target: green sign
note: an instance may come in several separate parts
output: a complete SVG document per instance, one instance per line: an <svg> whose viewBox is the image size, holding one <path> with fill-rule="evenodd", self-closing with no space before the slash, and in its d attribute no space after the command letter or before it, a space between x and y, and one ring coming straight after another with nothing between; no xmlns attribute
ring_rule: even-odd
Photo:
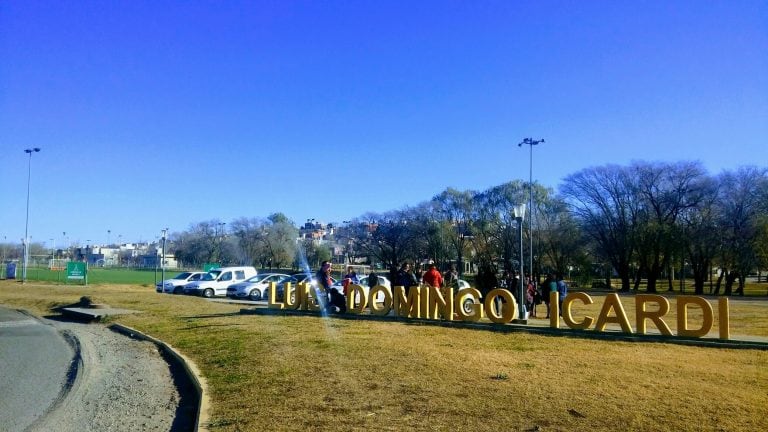
<svg viewBox="0 0 768 432"><path fill-rule="evenodd" d="M85 262L75 262L71 261L67 263L66 274L68 280L86 280L87 272L87 266Z"/></svg>
<svg viewBox="0 0 768 432"><path fill-rule="evenodd" d="M216 268L220 268L222 266L218 263L204 263L203 267L203 271L205 272L209 272L211 270Z"/></svg>

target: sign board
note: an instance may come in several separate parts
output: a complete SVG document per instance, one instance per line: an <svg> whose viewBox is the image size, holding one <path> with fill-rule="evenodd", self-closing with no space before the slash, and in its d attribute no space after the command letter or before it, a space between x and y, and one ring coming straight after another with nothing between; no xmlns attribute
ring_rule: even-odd
<svg viewBox="0 0 768 432"><path fill-rule="evenodd" d="M204 272L208 272L213 269L222 267L221 266L221 264L217 263L204 263L203 266L203 270Z"/></svg>
<svg viewBox="0 0 768 432"><path fill-rule="evenodd" d="M68 280L81 280L87 283L87 266L85 262L77 262L71 261L67 263L66 274Z"/></svg>

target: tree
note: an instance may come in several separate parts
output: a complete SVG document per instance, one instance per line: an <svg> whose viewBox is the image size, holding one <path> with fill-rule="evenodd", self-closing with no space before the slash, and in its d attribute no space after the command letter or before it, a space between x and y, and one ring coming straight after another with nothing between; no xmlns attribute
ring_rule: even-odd
<svg viewBox="0 0 768 432"><path fill-rule="evenodd" d="M656 292L657 281L662 273L670 264L673 256L680 256L682 237L677 223L681 213L690 208L694 208L702 201L706 191L706 173L699 162L682 162L674 164L637 162L630 167L631 177L636 182L636 186L630 190L636 190L640 208L636 222L635 241L639 265L646 270L648 292Z"/></svg>
<svg viewBox="0 0 768 432"><path fill-rule="evenodd" d="M547 262L555 272L566 274L570 266L577 266L583 269L590 268L585 247L584 235L573 215L568 209L567 204L559 199L548 199L541 202L538 220L540 244L539 253L543 254Z"/></svg>
<svg viewBox="0 0 768 432"><path fill-rule="evenodd" d="M622 291L630 291L630 271L635 249L634 237L638 214L638 203L636 191L629 170L615 165L588 168L566 177L561 187L561 192L581 228L592 240L596 254L611 263L618 274L621 281ZM610 271L605 282L610 286Z"/></svg>
<svg viewBox="0 0 768 432"><path fill-rule="evenodd" d="M733 283L738 279L740 283L735 293L743 295L744 279L751 269L756 268L758 260L756 252L753 248L754 240L757 236L759 217L765 206L764 198L765 194L764 189L767 172L765 168L749 167L742 167L735 171L725 171L718 177L721 187L718 202L721 209L721 219L719 223L722 236L722 247L720 257L721 276L718 281L716 293L719 293L721 283L724 277L726 284L724 294L729 296L732 292Z"/></svg>
<svg viewBox="0 0 768 432"><path fill-rule="evenodd" d="M237 240L246 261L253 265L261 262L261 268L264 268L267 261L267 255L264 251L264 241L266 221L254 218L240 218L233 221L230 225L231 231Z"/></svg>
<svg viewBox="0 0 768 432"><path fill-rule="evenodd" d="M519 268L519 260L523 259L519 254L519 242L517 222L515 221L513 209L521 203L525 203L528 199L527 184L519 179L492 188L480 193L476 197L481 223L477 228L481 236L491 236L495 245L495 256L501 260L505 269L510 270ZM539 188L535 186L534 191L537 197L536 201L539 202ZM483 234L486 228L492 230L489 234ZM491 240L483 240L488 244ZM523 243L527 245L528 241Z"/></svg>
<svg viewBox="0 0 768 432"><path fill-rule="evenodd" d="M460 276L463 272L463 257L467 247L473 237L472 231L473 215L475 211L474 204L474 198L477 192L469 191L459 191L453 188L449 188L432 198L432 202L435 204L436 214L441 215L441 219L451 224L454 228L454 232L449 237L448 242L453 245L457 255L458 272Z"/></svg>
<svg viewBox="0 0 768 432"><path fill-rule="evenodd" d="M702 184L702 198L698 205L687 209L681 213L680 221L682 237L686 250L686 254L692 270L694 282L694 290L696 294L704 294L704 283L707 279L714 259L720 246L719 228L717 224L718 215L717 202L718 191L717 184L712 177L707 177Z"/></svg>
<svg viewBox="0 0 768 432"><path fill-rule="evenodd" d="M409 222L413 222L409 220L407 209L378 215L369 214L370 223L366 237L361 238L361 248L366 254L374 257L390 270L390 280L395 281L394 277L397 273L398 267L404 260L417 258L413 253L411 242L413 238L413 229L409 227Z"/></svg>

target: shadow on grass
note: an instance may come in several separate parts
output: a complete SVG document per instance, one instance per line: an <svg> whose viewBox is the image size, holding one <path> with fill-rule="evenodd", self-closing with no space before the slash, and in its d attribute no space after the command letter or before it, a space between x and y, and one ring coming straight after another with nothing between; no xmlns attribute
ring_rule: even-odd
<svg viewBox="0 0 768 432"><path fill-rule="evenodd" d="M237 316L241 314L238 312L228 312L230 313L207 314L202 315L186 316L178 317L181 319L190 321L193 320L201 320L213 318L223 318ZM221 323L219 324L212 324L190 325L179 329L182 330L194 330L204 328L227 327L241 326L245 324L233 323Z"/></svg>
<svg viewBox="0 0 768 432"><path fill-rule="evenodd" d="M505 324L435 320L419 318L407 318L396 316L379 316L364 314L333 314L328 317L343 320L393 322L405 324L411 326L433 326L451 328L457 328L504 333L528 333L546 336L633 342L667 343L703 347L768 350L768 341L759 341L731 339L727 340L708 338L699 338L650 334L628 334L617 331L601 331L564 328L551 328L547 326L537 326L511 323ZM289 316L321 316L316 312L295 310L254 308L241 310L239 314Z"/></svg>
<svg viewBox="0 0 768 432"><path fill-rule="evenodd" d="M178 318L183 319L199 319L214 318L225 317L236 316L240 315L240 312L226 312L228 313L209 314L205 314L189 316L181 316Z"/></svg>

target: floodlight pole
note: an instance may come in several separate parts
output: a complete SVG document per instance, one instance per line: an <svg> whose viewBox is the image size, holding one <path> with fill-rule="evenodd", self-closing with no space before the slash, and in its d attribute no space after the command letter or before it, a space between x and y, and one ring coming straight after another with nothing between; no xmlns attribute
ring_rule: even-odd
<svg viewBox="0 0 768 432"><path fill-rule="evenodd" d="M161 279L161 283L164 284L165 278L165 252L166 240L168 228L166 228L162 230L163 235L162 238L162 246L161 267L161 272L162 276Z"/></svg>
<svg viewBox="0 0 768 432"><path fill-rule="evenodd" d="M25 227L24 246L24 257L22 279L22 283L26 283L29 254L29 240L28 231L29 211L30 191L31 169L31 161L32 153L39 152L40 148L34 147L36 148L27 149L23 150L29 155L28 162L28 177L27 188L26 211Z"/></svg>
<svg viewBox="0 0 768 432"><path fill-rule="evenodd" d="M522 145L529 145L529 206L530 210L529 229L529 236L530 243L529 245L530 263L529 270L532 278L534 274L533 263L533 234L532 227L534 216L533 196L532 187L532 149L534 145L537 145L545 142L545 139L535 140L531 138L526 138L517 146L522 147ZM524 275L521 271L521 280L523 279Z"/></svg>

